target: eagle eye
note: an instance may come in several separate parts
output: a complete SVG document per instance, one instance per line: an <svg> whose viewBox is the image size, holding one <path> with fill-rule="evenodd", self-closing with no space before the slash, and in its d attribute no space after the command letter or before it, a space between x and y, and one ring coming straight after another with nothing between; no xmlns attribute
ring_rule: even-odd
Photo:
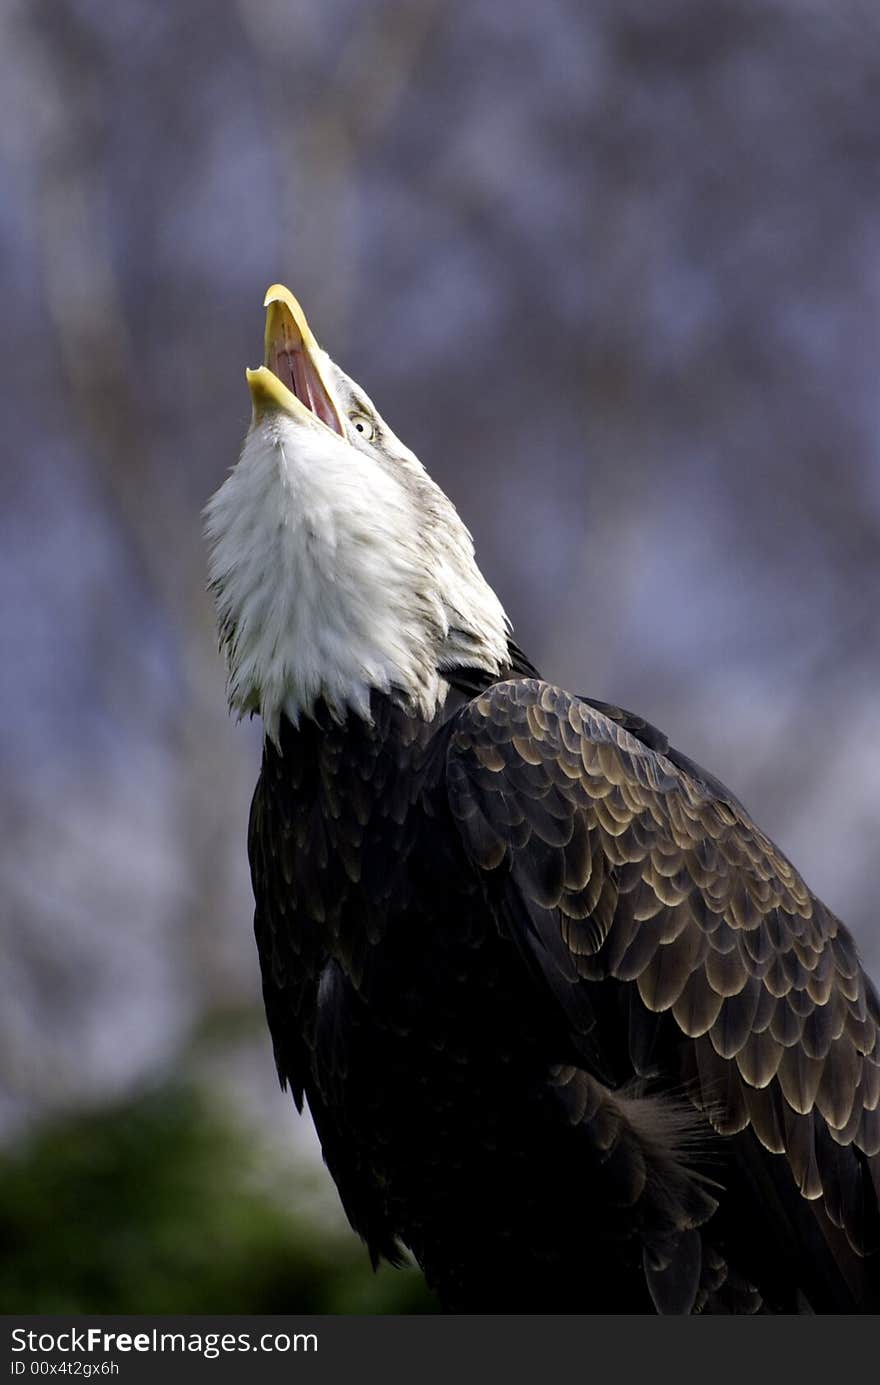
<svg viewBox="0 0 880 1385"><path fill-rule="evenodd" d="M371 441L375 434L375 427L371 419L361 411L353 411L349 413L349 418L355 430L367 441Z"/></svg>

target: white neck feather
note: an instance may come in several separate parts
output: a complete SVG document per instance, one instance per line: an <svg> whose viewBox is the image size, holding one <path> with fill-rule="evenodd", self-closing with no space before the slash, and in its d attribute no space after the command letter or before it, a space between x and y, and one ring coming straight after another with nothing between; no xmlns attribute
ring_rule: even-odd
<svg viewBox="0 0 880 1385"><path fill-rule="evenodd" d="M278 413L253 422L239 462L206 508L206 530L211 548L210 575L228 662L230 706L240 714L260 713L268 735L277 743L282 713L295 724L322 698L340 719L350 710L368 721L371 690L393 693L414 713L430 719L447 692L441 670L466 665L497 673L506 661L509 626L502 607L476 566L471 538L446 496L432 483L410 452L402 463L381 463L325 429L311 428Z"/></svg>

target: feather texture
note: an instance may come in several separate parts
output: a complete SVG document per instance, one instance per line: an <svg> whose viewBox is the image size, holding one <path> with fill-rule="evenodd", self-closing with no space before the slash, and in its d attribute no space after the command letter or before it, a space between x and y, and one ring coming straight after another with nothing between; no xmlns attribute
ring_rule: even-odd
<svg viewBox="0 0 880 1385"><path fill-rule="evenodd" d="M635 988L638 1000L629 1004L629 1043L634 1071L645 1070L639 1029L651 1029L650 1050L668 1082L680 1082L720 1136L754 1133L763 1158L781 1159L799 1199L787 1198L788 1216L809 1221L817 1204L846 1237L836 1255L870 1254L872 1283L880 1276L876 1181L880 1008L844 926L809 892L797 872L719 784L669 748L660 734L626 712L574 697L545 683L524 680L495 686L473 701L461 716L450 749L450 797L466 847L470 807L478 804L485 846L496 830L491 870L497 888L521 897L535 933L552 936L560 929L560 899L544 896L533 886L533 839L513 843L505 838L495 806L503 795L506 815L517 809L531 821L523 795L542 797L551 787L565 798L594 871L614 863L606 891L611 903L588 958L572 958L583 976ZM540 846L543 879L562 879L565 845L561 841ZM530 730L528 786L518 774L522 727ZM491 776L481 772L477 746L491 738L496 767ZM569 996L548 975L548 985L564 1010ZM652 1291L662 1301L664 1278L655 1270ZM846 1280L846 1265L834 1271Z"/></svg>

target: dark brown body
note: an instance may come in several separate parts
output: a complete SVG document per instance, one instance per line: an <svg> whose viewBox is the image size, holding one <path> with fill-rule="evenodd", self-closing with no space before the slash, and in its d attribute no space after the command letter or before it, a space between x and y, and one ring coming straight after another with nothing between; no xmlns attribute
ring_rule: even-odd
<svg viewBox="0 0 880 1385"><path fill-rule="evenodd" d="M770 887L766 917L751 918L737 874L766 876L767 842L696 768L662 754L659 733L621 712L610 718L532 680L520 680L451 708L432 726L407 716L388 699L375 698L373 727L353 718L341 726L322 713L297 730L282 722L281 754L268 744L252 811L250 846L265 1002L279 1071L300 1104L305 1096L349 1218L377 1258L410 1247L447 1309L506 1312L872 1311L877 1280L877 1193L862 1144L874 1137L872 1120L854 1122L850 1140L829 1139L810 1064L822 1036L797 1057L814 1098L809 1116L790 1109L795 1080L754 1071L777 1041L751 1032L776 1003L772 967L750 955L804 953L808 939L787 946L779 920L792 921ZM877 1010L844 929L810 896L816 928L840 954L840 984L854 999L856 1048L876 1036ZM678 881L653 869L659 842L702 860ZM679 801L706 815L699 831L675 844ZM871 1099L874 1067L860 1086L840 1067L850 1104ZM743 1065L762 1086L746 1082L734 1056L752 1043L756 1057ZM711 952L719 925L734 937L733 950ZM851 1002L831 991L819 1018ZM730 957L748 973L734 994ZM832 1062L855 1062L842 1036ZM769 1153L775 1123L786 1151ZM812 1159L821 1195L810 1185ZM714 977L730 998L711 992Z"/></svg>

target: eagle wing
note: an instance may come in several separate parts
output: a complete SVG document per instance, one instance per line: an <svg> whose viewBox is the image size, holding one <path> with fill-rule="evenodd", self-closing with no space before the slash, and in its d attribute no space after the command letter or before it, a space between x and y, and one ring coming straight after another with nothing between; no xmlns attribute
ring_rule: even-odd
<svg viewBox="0 0 880 1385"><path fill-rule="evenodd" d="M768 1234L787 1239L790 1263L799 1259L828 1260L840 1285L828 1301L862 1303L877 1292L880 1176L880 1006L849 934L723 786L673 751L665 753L626 729L627 714L598 708L547 683L526 679L496 684L462 709L448 749L447 782L450 804L470 861L480 876L500 928L513 936L529 966L557 999L584 1067L613 1088L640 1076L689 1097L725 1152L719 1181L738 1180L739 1196L764 1218L778 1221ZM607 1021L609 997L618 1028Z"/></svg>

